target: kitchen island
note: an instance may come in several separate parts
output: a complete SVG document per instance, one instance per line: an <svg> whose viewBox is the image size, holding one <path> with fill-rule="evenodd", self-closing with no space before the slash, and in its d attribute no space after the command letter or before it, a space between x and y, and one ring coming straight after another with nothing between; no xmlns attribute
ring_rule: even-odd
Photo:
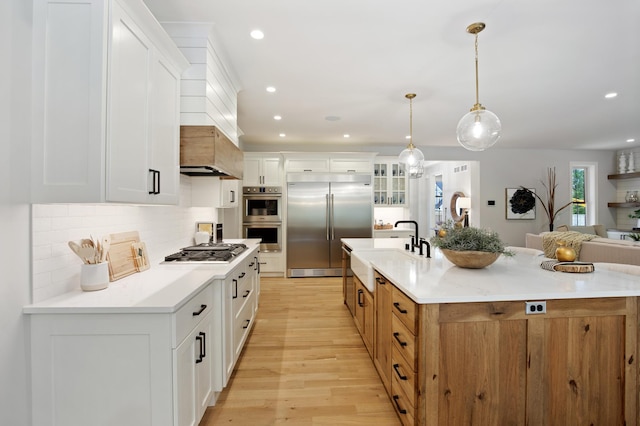
<svg viewBox="0 0 640 426"><path fill-rule="evenodd" d="M381 242L376 239L342 239L351 250L357 303L355 319L358 326L359 307L373 317L363 322L373 327L358 327L365 341L369 339L373 361L403 424L433 425L452 424L637 424L638 393L637 389L638 315L639 277L610 271L576 274L546 271L539 267L543 258L519 253L512 258L502 257L490 267L478 270L457 268L436 249L428 259L403 251L405 241ZM371 300L368 312L365 295Z"/></svg>
<svg viewBox="0 0 640 426"><path fill-rule="evenodd" d="M229 263L165 263L152 265L150 269L110 283L107 289L94 292L75 291L23 308L24 313L29 315L31 328L33 425L85 425L89 424L130 425L197 425L207 406L213 405L218 394L226 385L255 319L260 288L258 256L259 240L241 240L248 248Z"/></svg>

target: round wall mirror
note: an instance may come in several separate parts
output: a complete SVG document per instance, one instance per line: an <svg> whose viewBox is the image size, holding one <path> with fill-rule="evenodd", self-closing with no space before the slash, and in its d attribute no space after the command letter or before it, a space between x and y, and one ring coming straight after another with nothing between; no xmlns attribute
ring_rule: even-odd
<svg viewBox="0 0 640 426"><path fill-rule="evenodd" d="M458 191L452 195L450 203L450 215L454 222L460 222L464 221L464 216L459 214L458 211L457 204L457 200L460 198L465 197L465 193Z"/></svg>

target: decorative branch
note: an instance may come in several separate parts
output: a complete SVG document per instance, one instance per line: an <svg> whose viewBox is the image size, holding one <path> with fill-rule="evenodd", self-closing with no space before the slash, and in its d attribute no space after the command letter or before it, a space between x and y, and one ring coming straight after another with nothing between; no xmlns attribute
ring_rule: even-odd
<svg viewBox="0 0 640 426"><path fill-rule="evenodd" d="M556 178L556 173L555 168L547 168L547 184L541 181L546 191L547 203L536 193L522 186L520 187L535 196L540 202L546 214L549 221L550 230L552 230L556 218L559 213L574 203L571 201L556 210L555 205L555 191L557 187Z"/></svg>

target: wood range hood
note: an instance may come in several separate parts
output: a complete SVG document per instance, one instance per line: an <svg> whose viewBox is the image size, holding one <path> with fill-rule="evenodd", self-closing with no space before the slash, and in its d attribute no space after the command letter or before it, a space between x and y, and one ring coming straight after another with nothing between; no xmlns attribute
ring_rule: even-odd
<svg viewBox="0 0 640 426"><path fill-rule="evenodd" d="M243 152L215 126L180 126L180 173L192 176L216 176L229 179L243 179Z"/></svg>

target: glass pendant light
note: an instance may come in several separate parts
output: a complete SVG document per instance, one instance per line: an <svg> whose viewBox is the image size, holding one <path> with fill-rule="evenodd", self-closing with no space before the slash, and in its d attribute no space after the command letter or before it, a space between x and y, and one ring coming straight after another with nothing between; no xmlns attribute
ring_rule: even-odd
<svg viewBox="0 0 640 426"><path fill-rule="evenodd" d="M404 95L410 102L410 141L406 149L401 152L398 159L400 163L405 164L409 178L421 178L424 172L423 166L424 156L422 152L413 144L412 129L412 101L416 96L416 94L411 93Z"/></svg>
<svg viewBox="0 0 640 426"><path fill-rule="evenodd" d="M476 103L466 115L462 117L457 126L457 138L459 143L468 150L475 151L482 151L494 145L501 136L501 123L498 117L479 103L478 62L478 33L482 31L485 27L485 23L475 23L468 26L466 31L475 36L475 67L476 89Z"/></svg>

